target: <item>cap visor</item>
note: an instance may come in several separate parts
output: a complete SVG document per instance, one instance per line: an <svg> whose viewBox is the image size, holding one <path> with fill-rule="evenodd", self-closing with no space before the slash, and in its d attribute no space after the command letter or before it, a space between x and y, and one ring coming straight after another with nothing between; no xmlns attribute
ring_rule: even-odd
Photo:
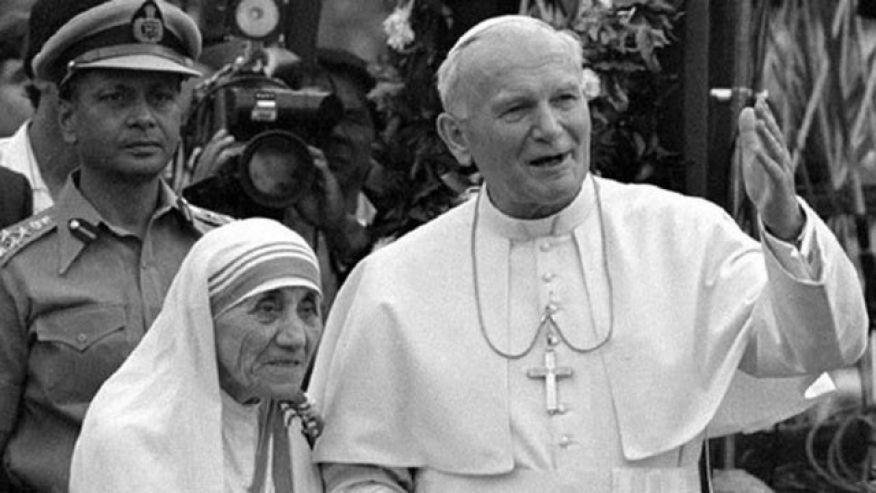
<svg viewBox="0 0 876 493"><path fill-rule="evenodd" d="M76 65L76 70L87 69L110 69L144 71L175 73L180 75L196 77L202 75L200 71L168 58L163 57L150 54L130 54L125 56L112 57L85 63L80 63Z"/></svg>

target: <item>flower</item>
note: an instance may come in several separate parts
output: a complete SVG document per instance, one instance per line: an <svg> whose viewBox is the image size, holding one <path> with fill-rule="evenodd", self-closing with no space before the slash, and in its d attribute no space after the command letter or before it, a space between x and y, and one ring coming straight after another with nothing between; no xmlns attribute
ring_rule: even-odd
<svg viewBox="0 0 876 493"><path fill-rule="evenodd" d="M600 76L596 72L589 68L583 68L582 85L584 95L588 101L592 100L600 96L602 91L602 85Z"/></svg>
<svg viewBox="0 0 876 493"><path fill-rule="evenodd" d="M400 51L415 39L415 35L410 23L410 18L415 0L409 0L405 4L397 6L393 12L383 21L383 29L387 36L387 44L395 50Z"/></svg>
<svg viewBox="0 0 876 493"><path fill-rule="evenodd" d="M374 87L366 97L375 104L377 111L382 112L388 112L392 110L392 102L399 97L405 86L404 82L378 81Z"/></svg>

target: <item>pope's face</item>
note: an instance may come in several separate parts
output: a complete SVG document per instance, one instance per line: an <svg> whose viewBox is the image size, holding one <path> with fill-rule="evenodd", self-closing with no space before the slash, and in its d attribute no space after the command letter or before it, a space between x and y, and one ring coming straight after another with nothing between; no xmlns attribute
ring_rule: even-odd
<svg viewBox="0 0 876 493"><path fill-rule="evenodd" d="M238 401L245 402L253 398L268 399L291 399L299 390L304 377L309 355L316 343L322 328L319 306L319 295L313 290L302 287L288 287L268 291L251 296L214 319L218 368L221 388Z"/></svg>
<svg viewBox="0 0 876 493"><path fill-rule="evenodd" d="M150 180L159 175L168 163L179 142L181 119L180 96L180 79L178 75L154 72L118 70L87 70L76 76L70 101L61 100L60 119L65 136L76 148L84 171L109 176L122 177L124 181L141 179Z"/></svg>
<svg viewBox="0 0 876 493"><path fill-rule="evenodd" d="M470 79L463 88L464 115L459 119L463 154L477 165L485 180L490 199L501 210L512 217L525 218L543 217L558 211L570 203L578 192L589 168L590 115L581 87L581 69L567 47L554 37L536 31L521 42L484 41L482 45L473 46L464 76Z"/></svg>

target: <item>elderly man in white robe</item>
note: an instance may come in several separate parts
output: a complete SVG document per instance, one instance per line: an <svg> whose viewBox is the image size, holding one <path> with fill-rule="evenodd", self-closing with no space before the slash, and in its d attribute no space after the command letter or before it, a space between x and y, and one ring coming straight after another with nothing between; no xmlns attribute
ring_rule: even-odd
<svg viewBox="0 0 876 493"><path fill-rule="evenodd" d="M824 389L812 384L820 373L855 362L865 349L867 320L857 272L825 225L795 193L793 171L777 125L763 100L742 112L739 121L746 187L761 214L761 243L744 234L722 209L706 201L643 185L625 185L589 174L590 117L582 89L582 56L578 40L528 16L507 16L486 20L461 36L438 72L438 86L445 112L436 121L441 136L460 164L476 165L486 181L478 196L367 257L351 274L333 306L317 357L310 390L327 424L313 452L329 491L506 492L700 492L698 465L704 438L782 419L803 410Z"/></svg>

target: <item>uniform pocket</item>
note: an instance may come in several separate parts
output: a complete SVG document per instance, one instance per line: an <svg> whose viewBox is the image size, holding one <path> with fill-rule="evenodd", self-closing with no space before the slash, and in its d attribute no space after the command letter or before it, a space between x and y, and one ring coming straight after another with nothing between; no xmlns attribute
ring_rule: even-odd
<svg viewBox="0 0 876 493"><path fill-rule="evenodd" d="M132 349L126 337L126 314L123 306L110 304L93 304L53 311L37 318L33 326L36 340L31 349L30 361L31 373L51 401L58 405L88 403L102 383L115 371Z"/></svg>
<svg viewBox="0 0 876 493"><path fill-rule="evenodd" d="M125 312L122 306L101 304L66 309L55 311L38 319L36 326L37 339L43 342L62 343L83 352L104 338L123 329L126 324Z"/></svg>

